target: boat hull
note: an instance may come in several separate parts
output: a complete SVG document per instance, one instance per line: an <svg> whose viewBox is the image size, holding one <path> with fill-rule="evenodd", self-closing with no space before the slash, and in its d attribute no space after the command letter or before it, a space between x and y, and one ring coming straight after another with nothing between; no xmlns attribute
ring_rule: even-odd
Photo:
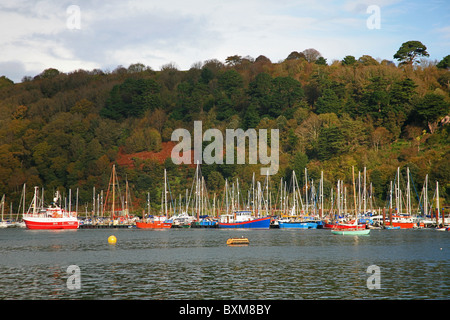
<svg viewBox="0 0 450 320"><path fill-rule="evenodd" d="M225 223L219 222L219 228L230 228L234 229L238 228L247 229L269 229L270 227L271 218L269 217L263 217L265 218L260 218L252 220L240 222L230 223Z"/></svg>
<svg viewBox="0 0 450 320"><path fill-rule="evenodd" d="M214 228L218 227L218 222L216 221L211 221L204 220L200 221L194 222L191 224L191 227L196 228Z"/></svg>
<svg viewBox="0 0 450 320"><path fill-rule="evenodd" d="M317 229L318 227L318 223L314 222L305 221L299 222L284 222L280 221L278 224L280 229Z"/></svg>
<svg viewBox="0 0 450 320"><path fill-rule="evenodd" d="M333 229L331 230L332 234L341 235L367 235L370 233L370 229L359 229L355 230L347 229Z"/></svg>
<svg viewBox="0 0 450 320"><path fill-rule="evenodd" d="M356 224L350 224L340 223L332 226L331 229L339 229L337 230L346 229L355 229L355 228L359 230L360 229L366 229L366 225L362 224L354 225Z"/></svg>
<svg viewBox="0 0 450 320"><path fill-rule="evenodd" d="M386 226L385 229L390 230L395 230L402 229L398 226Z"/></svg>
<svg viewBox="0 0 450 320"><path fill-rule="evenodd" d="M397 227L401 229L411 229L417 227L417 224L412 222L392 222L392 226L389 222L386 226Z"/></svg>
<svg viewBox="0 0 450 320"><path fill-rule="evenodd" d="M23 219L25 223L27 229L40 230L50 230L73 229L78 229L79 223L76 218L56 218L33 217L29 218L25 218Z"/></svg>
<svg viewBox="0 0 450 320"><path fill-rule="evenodd" d="M172 227L172 223L168 222L159 221L155 221L153 222L136 222L136 227L140 229L168 229Z"/></svg>

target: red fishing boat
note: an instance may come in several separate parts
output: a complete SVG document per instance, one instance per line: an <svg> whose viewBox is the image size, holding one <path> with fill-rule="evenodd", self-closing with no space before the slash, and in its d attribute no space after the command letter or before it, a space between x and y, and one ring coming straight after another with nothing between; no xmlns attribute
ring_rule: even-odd
<svg viewBox="0 0 450 320"><path fill-rule="evenodd" d="M398 227L401 229L408 229L415 228L417 227L417 223L413 217L404 215L393 215L392 218L392 223L391 223L388 218L386 222L386 226L394 227Z"/></svg>
<svg viewBox="0 0 450 320"><path fill-rule="evenodd" d="M154 217L147 219L143 219L145 220L138 222L137 220L136 224L136 227L140 229L167 229L172 227L172 221L167 219L165 216L154 216Z"/></svg>
<svg viewBox="0 0 450 320"><path fill-rule="evenodd" d="M56 193L52 205L47 208L42 210L38 210L37 201L37 192L38 188L36 186L32 206L32 212L26 213L23 218L25 224L28 229L48 230L57 229L77 229L79 226L79 224L76 213L72 213L62 209L58 204L60 200L60 196L58 190Z"/></svg>

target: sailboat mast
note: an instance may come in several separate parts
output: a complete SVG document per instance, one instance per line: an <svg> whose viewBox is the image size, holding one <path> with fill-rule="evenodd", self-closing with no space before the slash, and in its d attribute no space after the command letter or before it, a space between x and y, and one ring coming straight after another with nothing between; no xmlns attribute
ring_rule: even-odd
<svg viewBox="0 0 450 320"><path fill-rule="evenodd" d="M269 187L268 189L269 183L269 176L268 172L269 172L267 169L266 176L266 182L267 180L266 187L266 216L270 215L269 214Z"/></svg>
<svg viewBox="0 0 450 320"><path fill-rule="evenodd" d="M306 206L306 210L305 211L307 216L308 214L308 182L307 173L307 169L305 166L305 194Z"/></svg>
<svg viewBox="0 0 450 320"><path fill-rule="evenodd" d="M438 221L440 212L439 194L439 184L437 180L436 182L436 216L436 221ZM442 224L444 227L444 216L442 216Z"/></svg>
<svg viewBox="0 0 450 320"><path fill-rule="evenodd" d="M356 198L356 194L355 179L354 170L354 166L352 166L352 179L353 185L354 201L355 217L356 220L357 218L357 213Z"/></svg>
<svg viewBox="0 0 450 320"><path fill-rule="evenodd" d="M115 165L113 165L112 180L112 216L114 219L115 213Z"/></svg>
<svg viewBox="0 0 450 320"><path fill-rule="evenodd" d="M428 214L428 173L425 178L424 202L424 216L426 217Z"/></svg>
<svg viewBox="0 0 450 320"><path fill-rule="evenodd" d="M361 210L361 206L362 200L361 202L362 197L361 190L361 173L362 172L358 171L358 211L360 214Z"/></svg>
<svg viewBox="0 0 450 320"><path fill-rule="evenodd" d="M363 184L363 213L366 214L367 209L366 196L367 192L366 187L366 167L364 167L364 171Z"/></svg>
<svg viewBox="0 0 450 320"><path fill-rule="evenodd" d="M1 212L1 221L3 221L4 217L3 218L4 214L4 208L5 198L5 194L3 194L1 202L2 209Z"/></svg>
<svg viewBox="0 0 450 320"><path fill-rule="evenodd" d="M164 205L165 215L167 219L168 217L167 200L167 180L166 169L164 169Z"/></svg>
<svg viewBox="0 0 450 320"><path fill-rule="evenodd" d="M228 183L226 178L225 184L225 188L226 204L226 212L227 216L229 214L228 199Z"/></svg>
<svg viewBox="0 0 450 320"><path fill-rule="evenodd" d="M397 170L397 179L398 184L397 186L398 194L397 211L398 209L397 213L402 213L402 192L400 188L400 167L398 167Z"/></svg>
<svg viewBox="0 0 450 320"><path fill-rule="evenodd" d="M323 171L321 171L321 176L320 193L320 205L321 207L319 211L319 218L322 218L324 211L323 213L324 207L324 200L323 181Z"/></svg>
<svg viewBox="0 0 450 320"><path fill-rule="evenodd" d="M410 187L410 176L409 167L407 167L407 195L406 193L407 200L406 198L407 202L406 204L407 206L407 214L410 215L411 213L411 204Z"/></svg>
<svg viewBox="0 0 450 320"><path fill-rule="evenodd" d="M337 185L337 207L338 217L340 216L341 212L341 195L340 184L340 180L338 180Z"/></svg>

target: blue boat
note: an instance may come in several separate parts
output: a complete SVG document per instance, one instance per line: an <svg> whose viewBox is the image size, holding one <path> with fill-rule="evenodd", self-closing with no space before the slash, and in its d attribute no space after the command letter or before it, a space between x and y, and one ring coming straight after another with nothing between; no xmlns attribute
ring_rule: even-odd
<svg viewBox="0 0 450 320"><path fill-rule="evenodd" d="M271 217L263 217L259 218L251 216L251 211L236 211L235 214L229 215L222 215L218 224L219 228L230 228L234 229L238 228L247 229L269 229L270 225Z"/></svg>
<svg viewBox="0 0 450 320"><path fill-rule="evenodd" d="M386 226L385 229L393 230L402 229L398 226L394 227L395 226Z"/></svg>
<svg viewBox="0 0 450 320"><path fill-rule="evenodd" d="M217 220L210 217L206 215L207 216L199 216L200 220L193 223L192 223L191 227L204 228L214 228L218 226L218 224Z"/></svg>
<svg viewBox="0 0 450 320"><path fill-rule="evenodd" d="M283 228L304 229L317 229L319 224L315 221L280 221L278 222L279 228Z"/></svg>

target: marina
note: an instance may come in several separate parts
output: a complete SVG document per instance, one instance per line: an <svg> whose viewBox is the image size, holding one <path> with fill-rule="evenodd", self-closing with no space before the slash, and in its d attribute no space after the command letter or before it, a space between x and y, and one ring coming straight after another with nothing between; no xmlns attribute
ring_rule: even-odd
<svg viewBox="0 0 450 320"><path fill-rule="evenodd" d="M448 232L439 232L432 229L372 230L369 236L337 236L325 229L298 230L290 229L236 229L182 228L145 230L136 228L59 230L30 230L23 228L6 228L0 230L0 300L40 299L165 300L227 300L231 299L280 300L355 300L364 299L417 300L448 300L450 296L450 240ZM81 286L79 290L70 290L67 286L68 266L79 266ZM380 289L368 289L367 282L372 274L367 272L370 266L380 267ZM229 238L247 238L249 243L238 245L227 245ZM110 235L114 235L114 244L110 243Z"/></svg>
<svg viewBox="0 0 450 320"><path fill-rule="evenodd" d="M305 167L303 187L299 183L294 170L289 184L281 178L280 184L274 186L268 175L261 181L256 181L254 173L248 190L241 190L239 179L229 184L226 179L223 194L217 197L215 192L212 201L199 165L196 168L190 192L187 188L184 200L180 194L178 199L170 191L170 181L165 169L160 208L156 215L151 210L150 194L147 200L147 209L140 214L131 206L132 202L127 180L125 183L125 195L121 195L120 184L114 164L104 200L102 191L98 193L93 189L92 211L88 213L86 203L84 216L78 209L78 190L73 204L72 190L68 190L70 195L63 200L60 192L56 190L52 201L46 206L44 199L44 190L35 186L31 203L27 208L24 185L19 207L22 212L13 213L11 202L9 213L5 213L5 194L0 203L1 209L0 228L25 227L31 229L64 229L125 228L157 229L186 228L301 229L331 229L334 233L345 234L336 229L352 229L367 230L381 228L392 230L399 229L416 229L429 228L447 231L450 224L450 214L448 208L440 206L439 182L437 181L430 201L428 174L425 178L421 195L415 190L416 197L412 196L412 175L406 166L406 181L401 181L400 167L390 184L390 188L383 206L376 207L373 189L368 187L366 168L356 176L352 166L352 178L348 186L340 179L327 195L324 191L324 171L317 181L308 178L308 173ZM275 189L278 193L275 197L270 190ZM358 232L368 234L370 231Z"/></svg>

